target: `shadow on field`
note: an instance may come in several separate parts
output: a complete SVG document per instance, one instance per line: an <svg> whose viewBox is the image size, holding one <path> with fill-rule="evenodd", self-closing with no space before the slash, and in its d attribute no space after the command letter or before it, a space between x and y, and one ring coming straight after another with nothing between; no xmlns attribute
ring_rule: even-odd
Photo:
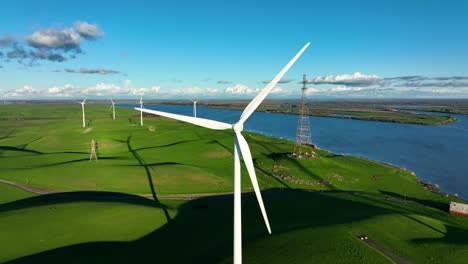
<svg viewBox="0 0 468 264"><path fill-rule="evenodd" d="M56 193L36 196L3 204L0 205L0 213L10 211L30 208L40 206L69 203L89 201L90 202L105 202L126 203L138 205L154 207L155 206L153 201L140 196L122 193L98 191L81 191L77 192L70 192Z"/></svg>
<svg viewBox="0 0 468 264"><path fill-rule="evenodd" d="M35 168L47 167L63 165L64 164L76 163L86 161L90 161L90 159L88 158L81 158L83 159L78 159L66 161L55 163L43 165L36 166ZM122 159L119 157L99 157L98 161L99 160L111 160Z"/></svg>
<svg viewBox="0 0 468 264"><path fill-rule="evenodd" d="M0 136L0 140L11 138L14 138L14 136L11 136L15 133L16 129L13 129L11 130L4 135Z"/></svg>
<svg viewBox="0 0 468 264"><path fill-rule="evenodd" d="M9 263L166 263L232 263L232 235L233 215L232 206L233 202L232 195L227 196L211 197L190 201L179 207L177 216L162 227L135 241L123 242L91 242L67 246L20 258ZM378 202L374 202L362 197L347 195L289 190L281 191L277 190L263 191L263 197L272 228L272 236L267 234L255 197L252 193L242 194L243 210L243 228L244 262L249 263L259 261L257 254L267 254L267 250L289 249L284 251L283 259L287 264L287 253L293 254L295 245L279 244L278 236L291 231L346 224L389 214L408 213L403 210L380 207ZM442 242L464 243L468 237L465 229L460 234L458 229L450 227L446 236L438 240ZM299 241L319 241L321 237L309 237L310 233L305 232L303 237L298 237ZM326 236L344 238L347 234L336 233L331 232ZM424 243L426 238L416 239L415 243ZM145 205L149 202L138 200ZM260 246L255 242L262 240ZM272 249L267 246L272 245Z"/></svg>
<svg viewBox="0 0 468 264"><path fill-rule="evenodd" d="M228 147L220 142L219 140L213 140L209 143L212 144L210 143L214 143L218 145L224 149L228 152L232 154L230 155L233 155L233 149Z"/></svg>
<svg viewBox="0 0 468 264"><path fill-rule="evenodd" d="M41 137L43 136L39 137L27 143L20 145L17 146L20 148L25 149L31 144L42 139L44 137Z"/></svg>
<svg viewBox="0 0 468 264"><path fill-rule="evenodd" d="M446 232L444 232L445 236L438 238L420 238L411 240L411 242L418 244L425 244L436 243L434 244L449 243L455 245L463 245L467 247L468 247L468 230L452 226L446 225Z"/></svg>
<svg viewBox="0 0 468 264"><path fill-rule="evenodd" d="M380 193L394 198L415 202L424 205L432 207L438 209L442 211L447 212L449 211L449 204L447 203L443 203L434 201L424 200L416 198L405 196L392 192L387 191L379 190Z"/></svg>
<svg viewBox="0 0 468 264"><path fill-rule="evenodd" d="M197 141L198 140L183 140L185 141L180 141L168 144L156 146L146 147L135 149L135 151L137 151L149 149L154 149L168 147L177 145L185 143Z"/></svg>
<svg viewBox="0 0 468 264"><path fill-rule="evenodd" d="M267 156L267 157L275 161L287 160L288 161L294 164L294 166L300 169L305 175L309 176L322 183L326 186L331 190L336 190L336 187L330 183L326 181L321 177L316 174L309 169L305 167L302 163L298 161L299 160L294 158L290 158L287 156L291 153L273 153L268 155ZM312 159L307 159L310 160L314 160Z"/></svg>
<svg viewBox="0 0 468 264"><path fill-rule="evenodd" d="M427 227L431 229L436 232L440 233L441 234L446 234L445 232L438 229L420 220L409 215L404 214L400 214L403 216Z"/></svg>
<svg viewBox="0 0 468 264"><path fill-rule="evenodd" d="M267 175L272 179L276 180L278 182L286 188L290 188L287 184L280 179L276 177L272 177L274 176L269 172L257 165L257 159L253 159L253 163L255 168L263 173ZM213 143L218 145L224 149L228 152L233 156L233 149L230 148L219 141L217 140L213 140L209 143L212 144L214 144Z"/></svg>
<svg viewBox="0 0 468 264"><path fill-rule="evenodd" d="M137 152L137 151L132 148L131 144L131 140L132 136L130 134L125 142L127 145L128 149L135 159L139 162L140 166L144 168L147 176L148 182L152 195L153 198L157 205L157 206L161 207L164 212L166 218L168 222L171 220L168 212L166 208L162 207L162 206L156 194L151 173L150 168L152 169L151 165L147 164L143 159Z"/></svg>
<svg viewBox="0 0 468 264"><path fill-rule="evenodd" d="M185 164L176 162L162 162L158 163L147 163L144 165L150 167L155 166L168 166L175 165L190 166ZM121 166L126 166L130 167L137 166L143 166L140 164L136 164L138 165L118 165Z"/></svg>
<svg viewBox="0 0 468 264"><path fill-rule="evenodd" d="M25 148L9 146L0 146L0 151L13 151L29 153L36 154L44 154L44 153L39 151L31 150Z"/></svg>
<svg viewBox="0 0 468 264"><path fill-rule="evenodd" d="M256 169L260 171L266 175L270 178L275 180L281 184L286 188L290 189L290 186L288 185L278 177L274 177L274 175L270 172L264 169L257 165L258 164L257 159L253 159L253 162Z"/></svg>

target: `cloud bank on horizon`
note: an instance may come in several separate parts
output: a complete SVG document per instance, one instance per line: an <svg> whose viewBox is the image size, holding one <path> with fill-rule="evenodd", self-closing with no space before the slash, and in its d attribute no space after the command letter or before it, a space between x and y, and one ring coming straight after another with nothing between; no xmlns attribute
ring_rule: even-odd
<svg viewBox="0 0 468 264"><path fill-rule="evenodd" d="M431 98L435 97L442 98L464 97L468 96L468 76L441 76L437 77L417 76L403 76L382 78L376 75L368 75L358 72L351 74L318 76L307 80L308 86L308 93L310 98L364 98L368 97L379 98ZM196 86L192 87L165 89L158 85L147 87L135 87L130 80L125 80L122 85L110 83L98 83L92 86L85 87L69 84L40 89L36 89L31 85L25 85L16 89L8 90L0 90L0 98L23 99L62 99L84 97L96 98L105 97L125 98L144 95L148 98L170 99L187 98L206 98L210 99L223 98L251 98L264 87L251 87L239 83L232 86L231 81L216 81L217 87L208 87L204 88ZM279 83L289 84L289 88L279 84L271 92L273 98L299 98L301 87L300 82L291 83L293 79L287 79ZM74 70L66 69L67 72L109 74L118 73L110 70L100 69L86 69ZM224 85L229 87L220 87Z"/></svg>

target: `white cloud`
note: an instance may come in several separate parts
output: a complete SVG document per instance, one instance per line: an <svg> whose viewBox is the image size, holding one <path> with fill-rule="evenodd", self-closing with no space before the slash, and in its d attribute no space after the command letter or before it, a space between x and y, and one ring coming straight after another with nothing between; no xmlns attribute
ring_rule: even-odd
<svg viewBox="0 0 468 264"><path fill-rule="evenodd" d="M374 85L379 83L383 80L376 75L367 75L357 72L353 74L329 75L322 77L317 77L309 81L309 83L316 84L334 84L338 85L357 86L367 86Z"/></svg>
<svg viewBox="0 0 468 264"><path fill-rule="evenodd" d="M14 60L21 64L28 66L37 66L39 61L65 62L69 59L74 59L79 54L84 54L81 48L81 43L85 40L96 40L104 34L97 26L86 22L75 22L73 26L65 27L52 27L39 29L26 36L22 36L14 37L7 35L0 37L0 49L5 49L5 51L1 51L0 55L7 54L1 59L7 61Z"/></svg>
<svg viewBox="0 0 468 264"><path fill-rule="evenodd" d="M258 89L249 88L248 86L240 84L236 84L235 86L226 88L225 93L232 94L237 94L244 95L248 94L257 93L261 90L257 88Z"/></svg>
<svg viewBox="0 0 468 264"><path fill-rule="evenodd" d="M65 50L75 49L79 48L81 40L80 34L74 30L70 28L59 29L53 28L48 29L40 30L34 32L32 35L27 38L28 43L32 46L38 48L62 49Z"/></svg>
<svg viewBox="0 0 468 264"><path fill-rule="evenodd" d="M336 92L334 93L345 92L359 91L364 89L360 87L338 86L337 86L332 88L329 91L333 93Z"/></svg>
<svg viewBox="0 0 468 264"><path fill-rule="evenodd" d="M2 91L2 97L7 98L26 97L30 98L38 94L39 90L34 89L32 86L28 85L24 85L23 87L14 90L6 91Z"/></svg>
<svg viewBox="0 0 468 264"><path fill-rule="evenodd" d="M125 93L132 95L148 95L155 94L160 92L160 87L158 86L154 86L150 88L131 88Z"/></svg>
<svg viewBox="0 0 468 264"><path fill-rule="evenodd" d="M321 92L317 89L312 87L308 88L307 87L306 93L307 95L316 93Z"/></svg>
<svg viewBox="0 0 468 264"><path fill-rule="evenodd" d="M95 39L102 36L103 32L99 29L97 25L94 24L90 24L86 22L79 21L74 23L74 28L76 32L77 32L83 37L87 39Z"/></svg>
<svg viewBox="0 0 468 264"><path fill-rule="evenodd" d="M56 86L49 88L45 91L45 93L52 96L63 97L71 97L75 95L78 91L78 88L70 84L66 84L63 86Z"/></svg>
<svg viewBox="0 0 468 264"><path fill-rule="evenodd" d="M290 91L282 88L280 87L276 87L271 90L270 94L279 95L285 95L290 93Z"/></svg>
<svg viewBox="0 0 468 264"><path fill-rule="evenodd" d="M171 92L171 94L180 95L211 95L219 93L219 90L214 88L202 88L195 86L196 87L191 87L175 90Z"/></svg>
<svg viewBox="0 0 468 264"><path fill-rule="evenodd" d="M93 86L89 87L81 91L82 94L92 94L100 96L117 94L122 92L122 88L118 86L113 84L100 83Z"/></svg>

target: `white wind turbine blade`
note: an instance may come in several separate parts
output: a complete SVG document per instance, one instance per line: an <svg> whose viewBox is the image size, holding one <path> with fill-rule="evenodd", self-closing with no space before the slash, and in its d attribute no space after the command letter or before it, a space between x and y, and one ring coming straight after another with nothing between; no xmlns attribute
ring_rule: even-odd
<svg viewBox="0 0 468 264"><path fill-rule="evenodd" d="M85 104L85 103L87 99L86 97L81 103L84 104Z"/></svg>
<svg viewBox="0 0 468 264"><path fill-rule="evenodd" d="M254 98L244 110L239 121L239 123L243 124L257 108L265 98L268 94L276 85L290 68L302 54L307 48L310 44L310 42L308 42L289 62L278 74L279 75L275 76L269 84Z"/></svg>
<svg viewBox="0 0 468 264"><path fill-rule="evenodd" d="M242 134L240 132L236 132L236 138L239 145L242 156L252 183L256 196L258 203L264 219L265 224L270 235L271 234L271 230L267 214L264 205L262 197L256 176L255 170L249 146Z"/></svg>
<svg viewBox="0 0 468 264"><path fill-rule="evenodd" d="M206 119L201 118L197 118L181 115L164 112L146 109L140 108L134 108L135 110L140 111L151 114L158 115L185 122L189 123L203 127L212 129L217 130L222 130L231 129L233 125L217 121Z"/></svg>

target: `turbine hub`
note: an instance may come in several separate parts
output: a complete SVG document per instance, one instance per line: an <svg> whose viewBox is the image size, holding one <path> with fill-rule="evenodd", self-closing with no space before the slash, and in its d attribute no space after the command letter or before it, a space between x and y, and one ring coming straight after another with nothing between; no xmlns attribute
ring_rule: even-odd
<svg viewBox="0 0 468 264"><path fill-rule="evenodd" d="M243 124L239 122L235 124L234 124L232 128L233 128L234 132L238 133L242 131L243 131Z"/></svg>

